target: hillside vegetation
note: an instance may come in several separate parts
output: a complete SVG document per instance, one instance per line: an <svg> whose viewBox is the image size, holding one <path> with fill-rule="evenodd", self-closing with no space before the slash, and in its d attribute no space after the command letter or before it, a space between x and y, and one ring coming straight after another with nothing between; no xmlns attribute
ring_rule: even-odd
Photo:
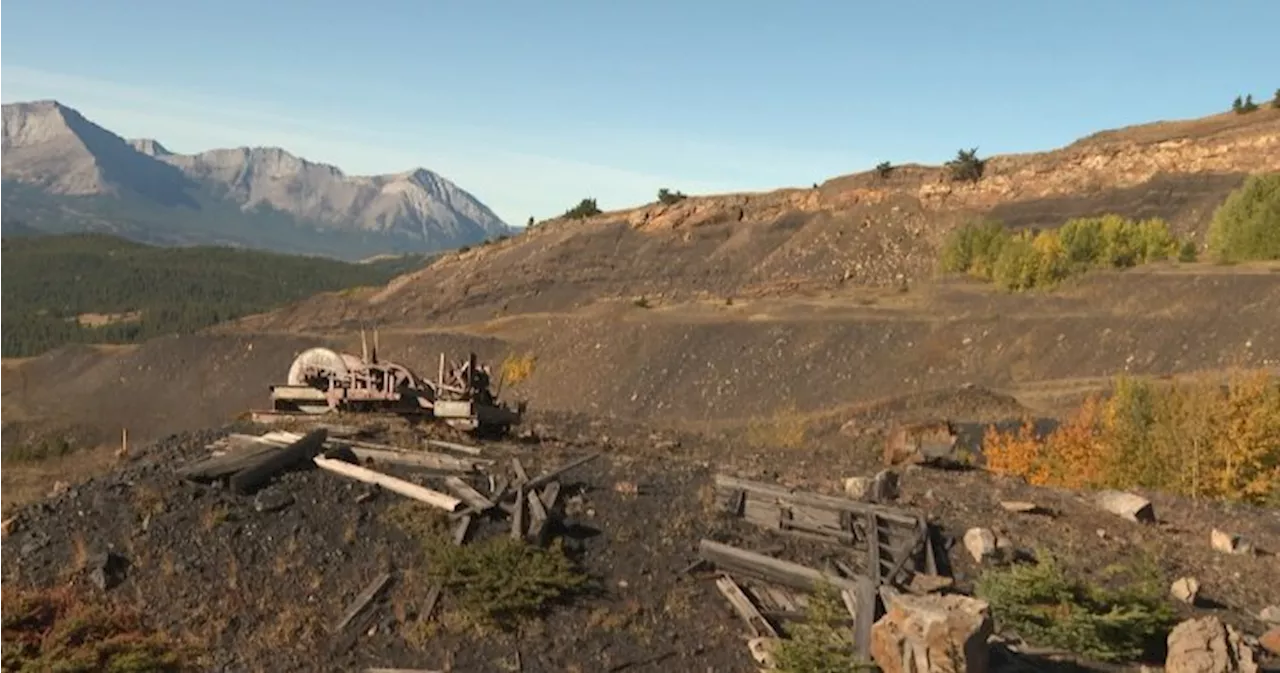
<svg viewBox="0 0 1280 673"><path fill-rule="evenodd" d="M28 357L68 343L131 343L166 334L192 332L226 320L279 307L320 292L380 284L426 263L421 256L396 257L363 264L222 247L159 248L99 234L3 238L3 357Z"/></svg>

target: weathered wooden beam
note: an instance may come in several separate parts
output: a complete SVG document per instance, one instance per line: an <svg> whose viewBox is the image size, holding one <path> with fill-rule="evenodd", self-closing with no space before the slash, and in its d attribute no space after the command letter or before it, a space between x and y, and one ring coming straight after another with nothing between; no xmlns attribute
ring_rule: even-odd
<svg viewBox="0 0 1280 673"><path fill-rule="evenodd" d="M180 477L192 481L205 483L227 478L244 469L255 464L266 454L280 451L282 447L276 444L258 441L254 438L241 439L237 438L228 442L229 449L226 453L207 458L181 468L176 472Z"/></svg>
<svg viewBox="0 0 1280 673"><path fill-rule="evenodd" d="M716 579L716 585L718 589L748 626L755 637L778 637L778 633L772 624L763 616L758 608L735 581L726 574Z"/></svg>
<svg viewBox="0 0 1280 673"><path fill-rule="evenodd" d="M534 477L524 484L524 489L534 489L539 488L556 480L564 473L581 466L598 458L604 454L598 452L577 459L557 468Z"/></svg>
<svg viewBox="0 0 1280 673"><path fill-rule="evenodd" d="M543 504L537 491L531 490L526 493L530 518L528 534L528 539L539 545L543 543L548 521L548 513Z"/></svg>
<svg viewBox="0 0 1280 673"><path fill-rule="evenodd" d="M462 444L440 440L432 439L424 440L427 445L454 451L474 456L481 456L482 452L480 448Z"/></svg>
<svg viewBox="0 0 1280 673"><path fill-rule="evenodd" d="M512 468L516 478L516 483L519 484L527 483L529 481L529 477L519 458L512 458Z"/></svg>
<svg viewBox="0 0 1280 673"><path fill-rule="evenodd" d="M466 515L461 517L455 526L453 540L455 545L462 545L465 541L467 535L473 520L472 515Z"/></svg>
<svg viewBox="0 0 1280 673"><path fill-rule="evenodd" d="M470 485L458 477L447 477L445 480L445 486L469 506L469 508L478 512L483 512L494 507L494 503Z"/></svg>
<svg viewBox="0 0 1280 673"><path fill-rule="evenodd" d="M351 603L342 618L332 630L335 633L342 631L390 584L392 574L384 572L377 576Z"/></svg>
<svg viewBox="0 0 1280 673"><path fill-rule="evenodd" d="M551 511L556 507L561 488L559 481L552 481L545 486L542 491L540 496L544 509Z"/></svg>
<svg viewBox="0 0 1280 673"><path fill-rule="evenodd" d="M408 451L392 449L380 449L354 446L349 448L353 454L362 460L366 460L446 471L467 473L475 471L477 467L474 461L444 454L419 451Z"/></svg>
<svg viewBox="0 0 1280 673"><path fill-rule="evenodd" d="M773 499L775 503L779 502L835 512L846 511L867 515L877 513L886 521L903 526L917 527L918 517L899 510L849 499L790 489L776 485L752 481L717 473L714 478L714 484L717 491L729 496L738 491L745 492L749 501L752 496Z"/></svg>
<svg viewBox="0 0 1280 673"><path fill-rule="evenodd" d="M377 485L404 496L453 512L461 505L461 501L447 494L420 486L401 479L342 461L317 456L312 460L318 467L360 481Z"/></svg>
<svg viewBox="0 0 1280 673"><path fill-rule="evenodd" d="M275 451L263 454L230 477L230 486L237 492L243 494L250 493L279 473L315 457L322 451L328 432L323 429L317 429L301 437L291 444Z"/></svg>
<svg viewBox="0 0 1280 673"><path fill-rule="evenodd" d="M514 504L514 510L511 511L512 516L511 537L515 539L523 539L525 531L525 490L524 485L518 485L516 491L516 496Z"/></svg>
<svg viewBox="0 0 1280 673"><path fill-rule="evenodd" d="M726 572L737 573L754 576L785 586L810 592L823 583L831 584L838 589L846 589L857 591L857 582L796 563L737 548L702 538L699 544L699 554L704 558Z"/></svg>

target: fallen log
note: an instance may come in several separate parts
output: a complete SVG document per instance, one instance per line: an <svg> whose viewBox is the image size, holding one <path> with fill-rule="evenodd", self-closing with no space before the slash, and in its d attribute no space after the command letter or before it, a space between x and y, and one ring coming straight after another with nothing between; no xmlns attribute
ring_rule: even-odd
<svg viewBox="0 0 1280 673"><path fill-rule="evenodd" d="M457 496L467 504L469 508L478 512L483 512L494 507L494 503L469 484L457 477L447 477L445 481L446 486Z"/></svg>
<svg viewBox="0 0 1280 673"><path fill-rule="evenodd" d="M281 472L315 457L322 451L327 437L327 430L317 429L301 437L285 447L259 455L242 469L230 477L230 486L238 493L249 494Z"/></svg>
<svg viewBox="0 0 1280 673"><path fill-rule="evenodd" d="M340 622L333 629L333 633L338 633L347 627L389 584L391 580L391 574L384 572L377 576L351 603Z"/></svg>
<svg viewBox="0 0 1280 673"><path fill-rule="evenodd" d="M320 468L367 483L374 484L399 494L451 512L455 511L461 503L457 498L401 479L342 461L316 456L312 461Z"/></svg>
<svg viewBox="0 0 1280 673"><path fill-rule="evenodd" d="M532 478L523 485L524 490L533 490L558 479L560 475L568 471L576 468L600 457L603 453L595 453L575 460L560 467Z"/></svg>

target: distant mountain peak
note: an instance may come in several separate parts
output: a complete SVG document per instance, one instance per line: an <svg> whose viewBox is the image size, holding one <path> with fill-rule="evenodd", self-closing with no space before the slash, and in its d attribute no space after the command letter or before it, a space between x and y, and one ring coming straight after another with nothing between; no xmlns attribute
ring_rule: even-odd
<svg viewBox="0 0 1280 673"><path fill-rule="evenodd" d="M131 139L127 142L136 150L151 157L163 157L173 154L158 141L154 139L146 138L140 138L136 139Z"/></svg>
<svg viewBox="0 0 1280 673"><path fill-rule="evenodd" d="M513 231L495 213L464 189L425 167L382 175L350 176L334 165L310 161L277 146L245 146L209 150L193 154L174 153L153 138L123 139L54 99L4 105L3 179L37 188L22 192L26 200L98 197L131 201L124 211L101 202L15 203L7 191L4 206L27 205L35 216L39 211L56 213L56 219L74 218L79 224L57 223L59 229L141 227L138 240L148 241L147 231L154 230L163 238L225 243L235 228L244 245L279 248L285 238L290 250L307 249L306 237L345 237L363 247L359 254L424 252L470 244ZM178 210L157 212L146 225L121 220L121 212L154 207ZM202 213L229 207L232 223ZM261 232L263 216L271 216L275 233ZM184 221L198 218L210 223L193 229ZM331 251L336 242L317 245Z"/></svg>

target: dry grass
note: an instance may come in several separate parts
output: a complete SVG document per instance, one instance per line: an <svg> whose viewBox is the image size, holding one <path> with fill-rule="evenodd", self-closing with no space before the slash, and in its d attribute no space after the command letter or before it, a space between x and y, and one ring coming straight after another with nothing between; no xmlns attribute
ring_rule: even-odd
<svg viewBox="0 0 1280 673"><path fill-rule="evenodd" d="M746 435L747 442L755 448L764 450L775 449L795 450L803 446L808 432L809 420L795 409L791 404L775 412L771 417L763 419L753 419L747 424Z"/></svg>
<svg viewBox="0 0 1280 673"><path fill-rule="evenodd" d="M158 673L183 670L185 661L190 658L191 650L174 639L145 629L140 611L122 605L89 599L65 586L46 590L23 590L10 587L3 592L4 669L19 671L144 671Z"/></svg>

